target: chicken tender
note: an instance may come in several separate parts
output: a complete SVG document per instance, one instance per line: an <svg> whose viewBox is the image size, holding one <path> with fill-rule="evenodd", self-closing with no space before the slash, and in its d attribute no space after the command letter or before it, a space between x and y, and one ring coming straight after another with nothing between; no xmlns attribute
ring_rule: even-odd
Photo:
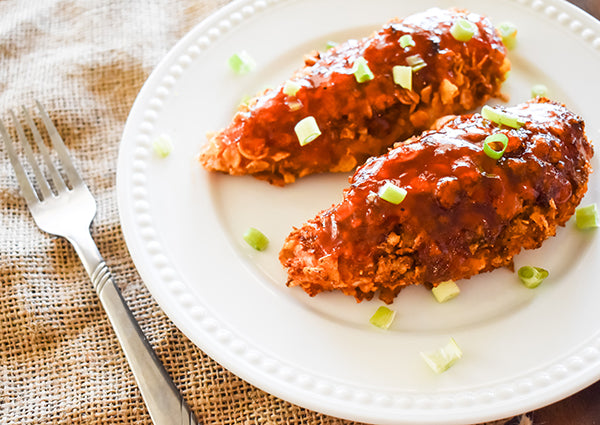
<svg viewBox="0 0 600 425"><path fill-rule="evenodd" d="M377 293L381 300L389 304L404 286L418 284L436 285L442 281L463 279L504 266L513 267L513 257L523 249L537 248L571 217L586 191L593 148L586 138L583 120L562 106L541 97L510 108L500 108L525 123L517 129L499 125L477 114L449 118L439 128L397 144L385 155L369 159L350 179L350 187L345 189L343 201L322 212L289 235L280 253L280 260L288 272L288 286L301 286L311 296L323 291L338 290L359 300L370 299ZM501 159L494 159L484 153L483 145L486 137L498 133L504 134L509 139ZM407 191L404 200L396 205L381 198L378 191L388 182Z"/></svg>
<svg viewBox="0 0 600 425"><path fill-rule="evenodd" d="M382 154L394 143L428 129L437 118L445 115L462 113L482 105L491 97L501 97L500 87L510 66L504 46L496 30L487 18L467 11L433 9L401 20L395 19L367 38L347 41L323 53L314 53L305 59L305 66L294 74L287 83L266 91L240 107L230 124L220 131L210 134L199 155L199 161L208 170L238 175L249 174L277 185L284 185L308 174L326 172L347 172L362 164L370 156ZM313 142L301 146L294 129L296 124L307 117L313 117L321 133ZM465 19L477 25L475 33L469 41L458 41L451 34L451 27L458 19ZM408 89L394 82L393 66L412 66L412 83ZM372 79L360 83L354 74L355 67L363 58L373 75ZM289 90L290 82L298 91Z"/></svg>

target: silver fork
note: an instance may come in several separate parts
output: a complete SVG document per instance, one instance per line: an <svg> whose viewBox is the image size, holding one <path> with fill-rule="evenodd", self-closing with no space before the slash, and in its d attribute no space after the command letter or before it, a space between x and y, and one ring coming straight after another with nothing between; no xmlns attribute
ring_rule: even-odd
<svg viewBox="0 0 600 425"><path fill-rule="evenodd" d="M48 233L66 238L73 245L89 276L123 349L154 424L197 424L194 416L148 342L123 298L92 238L89 229L96 212L96 201L74 166L62 139L47 113L40 103L36 101L42 121L61 164L65 180L51 159L50 153L29 111L22 106L24 117L50 176L50 180L46 179L35 159L31 145L19 120L14 112L10 111L17 134L37 185L37 191L20 161L14 144L4 124L0 121L0 131L24 198L38 227Z"/></svg>

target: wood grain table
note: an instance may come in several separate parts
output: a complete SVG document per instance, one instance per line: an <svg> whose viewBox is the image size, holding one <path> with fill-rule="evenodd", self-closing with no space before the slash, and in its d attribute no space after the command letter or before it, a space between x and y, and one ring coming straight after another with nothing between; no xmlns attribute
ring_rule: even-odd
<svg viewBox="0 0 600 425"><path fill-rule="evenodd" d="M598 19L600 19L600 0L567 0L571 3L579 7Z"/></svg>
<svg viewBox="0 0 600 425"><path fill-rule="evenodd" d="M563 400L533 412L530 417L535 425L600 425L600 381L576 394ZM600 19L600 0L568 0L598 19Z"/></svg>

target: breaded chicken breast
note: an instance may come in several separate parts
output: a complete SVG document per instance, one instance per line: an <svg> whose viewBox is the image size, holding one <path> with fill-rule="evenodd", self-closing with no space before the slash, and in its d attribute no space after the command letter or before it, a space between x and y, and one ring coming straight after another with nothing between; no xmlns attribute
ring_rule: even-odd
<svg viewBox="0 0 600 425"><path fill-rule="evenodd" d="M220 131L208 135L208 139L199 156L200 163L208 170L238 175L249 174L277 185L284 185L308 174L326 172L347 172L362 164L368 157L384 153L392 144L429 128L436 119L444 115L462 113L482 105L491 97L499 97L501 85L510 66L504 46L495 28L487 18L467 11L433 9L401 20L395 19L367 38L347 41L323 53L315 53L306 59L305 65L286 82L257 96L246 105L241 105L230 124ZM316 139L302 146L294 127L305 118L313 119L320 133ZM462 18L474 25L474 34L469 41L458 41L451 33L452 26ZM394 81L393 72L395 66L411 67L411 83L401 85ZM360 65L366 74L354 75Z"/></svg>
<svg viewBox="0 0 600 425"><path fill-rule="evenodd" d="M288 271L288 286L300 286L311 296L323 291L339 290L360 300L372 298L375 294L389 304L405 285L426 284L435 285L443 281L464 279L500 267L513 265L513 257L523 249L537 248L570 218L586 191L593 148L586 138L583 120L562 106L541 97L514 107L498 109L518 123L517 128L500 125L477 114L449 118L438 128L398 144L385 155L369 159L351 178L342 202L322 212L289 235L280 253L280 261ZM506 135L506 149L498 160L489 156L484 152L484 141L492 134ZM383 199L381 189L391 183L405 195L404 201L396 204ZM499 148L487 141L495 152Z"/></svg>

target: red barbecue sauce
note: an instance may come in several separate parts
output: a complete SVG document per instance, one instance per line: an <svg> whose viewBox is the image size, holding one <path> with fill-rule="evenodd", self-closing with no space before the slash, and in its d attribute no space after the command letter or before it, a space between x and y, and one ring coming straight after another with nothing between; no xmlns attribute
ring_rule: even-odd
<svg viewBox="0 0 600 425"><path fill-rule="evenodd" d="M398 98L407 98L409 91L393 83L392 68L396 65L406 65L407 56L420 55L427 65L413 74L413 95L418 103L418 93L430 84L435 92L443 79L454 81L458 57L471 58L490 68L500 69L505 59L505 49L490 22L476 13L463 15L476 23L478 31L468 43L460 42L451 37L449 29L457 18L456 12L434 9L387 25L372 36L360 41L350 41L323 53L315 64L300 71L291 79L302 87L294 97L283 93L283 85L267 91L246 111L238 113L223 139L226 144L239 143L240 149L254 159L274 157L278 152L291 153L300 163L312 165L314 171L327 171L332 159L344 157L349 142L339 139L350 121L355 129L367 129L371 138L362 148L354 142L354 150L364 149L363 161L374 153L383 153L388 146L413 134L415 130L411 125L397 126L399 119L409 120L411 104L403 103ZM490 97L504 76L499 74L494 76L494 82L485 79L480 70L472 63L473 73L464 78L470 79L475 98ZM304 146L300 146L294 132L295 123L308 116L314 116L323 133L314 141ZM361 56L365 58L375 79L358 84L353 74L354 62ZM415 43L414 47L400 48L399 38L406 34L411 35ZM431 124L431 120L417 127L420 132ZM298 110L289 109L296 101L302 106ZM458 113L455 108L445 113Z"/></svg>
<svg viewBox="0 0 600 425"><path fill-rule="evenodd" d="M420 263L426 265L425 281L438 282L449 278L451 270L462 270L461 264L472 256L468 246L474 237L483 237L488 241L494 241L511 220L520 212L525 204L556 205L560 215L560 206L570 198L575 186L583 184L577 170L591 154L590 146L581 142L584 137L582 121L563 107L549 103L532 103L521 109L511 108L507 110L524 119L527 123L519 129L498 126L478 115L458 117L438 131L432 131L398 146L385 155L372 158L355 173L341 203L318 216L325 227L314 226L317 231L316 245L322 250L322 255L334 255L339 258L341 274L359 275L361 271L373 266L373 252L391 231L404 232L413 236L425 234L424 243L415 240L415 249ZM483 151L483 141L487 136L497 132L505 133L510 141L502 158L498 160L491 159ZM407 190L406 199L395 206L375 195L387 180Z"/></svg>

